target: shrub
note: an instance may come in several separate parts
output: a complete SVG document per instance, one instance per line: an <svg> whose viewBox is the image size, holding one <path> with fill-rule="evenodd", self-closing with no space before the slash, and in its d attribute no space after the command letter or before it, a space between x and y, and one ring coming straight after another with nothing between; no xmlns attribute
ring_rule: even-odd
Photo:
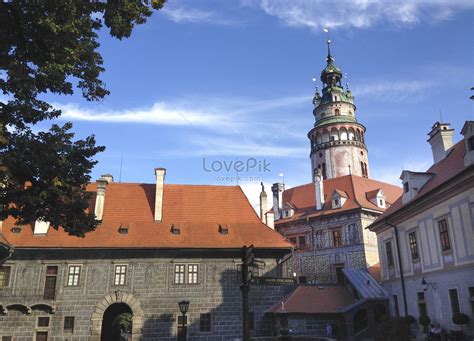
<svg viewBox="0 0 474 341"><path fill-rule="evenodd" d="M470 320L470 318L468 315L461 313L455 313L452 318L452 322L457 325L461 325L461 330L463 333L463 326L464 324L468 324Z"/></svg>
<svg viewBox="0 0 474 341"><path fill-rule="evenodd" d="M424 315L420 316L418 320L420 325L424 326L428 326L430 324L431 320L428 316Z"/></svg>
<svg viewBox="0 0 474 341"><path fill-rule="evenodd" d="M415 323L416 321L416 319L411 315L406 315L404 318L405 323L408 323L406 324L411 325Z"/></svg>

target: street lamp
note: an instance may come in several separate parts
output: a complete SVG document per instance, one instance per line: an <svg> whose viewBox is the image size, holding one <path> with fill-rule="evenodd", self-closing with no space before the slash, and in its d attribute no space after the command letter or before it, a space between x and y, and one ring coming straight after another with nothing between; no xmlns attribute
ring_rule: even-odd
<svg viewBox="0 0 474 341"><path fill-rule="evenodd" d="M425 278L426 277L422 277L421 286L422 284L423 290L423 291L427 291L427 290L429 287L430 286L434 289L432 290L436 290L436 283L432 282L427 282Z"/></svg>
<svg viewBox="0 0 474 341"><path fill-rule="evenodd" d="M186 341L187 339L186 320L186 314L188 311L189 306L190 302L185 300L178 302L179 309L182 314L182 325L181 332L178 333L178 340L181 341Z"/></svg>

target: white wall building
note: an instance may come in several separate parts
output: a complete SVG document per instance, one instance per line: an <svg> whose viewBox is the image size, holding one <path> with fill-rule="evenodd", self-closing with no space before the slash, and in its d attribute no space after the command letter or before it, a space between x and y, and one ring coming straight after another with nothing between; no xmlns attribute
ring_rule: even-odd
<svg viewBox="0 0 474 341"><path fill-rule="evenodd" d="M453 145L452 141L453 131L449 125L436 122L429 134L428 142L432 145L434 164L424 173L403 170L401 177L405 193L381 216L368 229L377 233L379 252L381 263L381 275L384 288L390 293L392 314L397 315L412 315L417 318L424 314L428 315L433 323L439 323L444 331L459 330L452 322L452 317L455 312L461 312L471 317L471 323L464 327L464 332L473 336L474 298L474 121L467 121L461 132L465 138Z"/></svg>

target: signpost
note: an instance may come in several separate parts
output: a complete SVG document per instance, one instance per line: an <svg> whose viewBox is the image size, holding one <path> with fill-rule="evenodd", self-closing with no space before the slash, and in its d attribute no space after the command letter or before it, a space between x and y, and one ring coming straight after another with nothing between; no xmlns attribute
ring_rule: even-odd
<svg viewBox="0 0 474 341"><path fill-rule="evenodd" d="M247 246L243 246L241 253L241 257L242 263L241 268L242 282L240 286L242 293L242 317L243 337L243 341L250 341L249 318L249 298L250 284L263 285L292 285L296 284L296 280L292 278L263 277L253 276L249 268L264 268L265 262L255 259L254 252L254 245Z"/></svg>

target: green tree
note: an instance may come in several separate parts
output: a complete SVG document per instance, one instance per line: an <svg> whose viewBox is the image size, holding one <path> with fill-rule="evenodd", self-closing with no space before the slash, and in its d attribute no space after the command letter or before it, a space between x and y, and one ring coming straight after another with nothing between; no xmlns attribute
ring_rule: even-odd
<svg viewBox="0 0 474 341"><path fill-rule="evenodd" d="M27 224L39 219L50 222L53 228L63 227L69 234L81 236L97 227L98 223L93 213L87 212L89 195L84 188L90 180L90 171L96 163L92 158L99 152L103 151L105 147L97 146L93 135L83 140L74 140L71 124L53 125L48 132L34 132L32 127L39 122L60 117L62 112L41 98L46 94L70 95L79 89L87 101L99 101L109 93L99 76L104 71L102 58L98 51L98 32L105 26L111 36L120 39L129 37L135 25L143 24L153 11L161 8L166 0L138 1L129 0L89 1L74 0L44 1L14 0L10 2L0 1L0 88L3 94L0 98L0 221L10 215L17 219L18 224Z"/></svg>

